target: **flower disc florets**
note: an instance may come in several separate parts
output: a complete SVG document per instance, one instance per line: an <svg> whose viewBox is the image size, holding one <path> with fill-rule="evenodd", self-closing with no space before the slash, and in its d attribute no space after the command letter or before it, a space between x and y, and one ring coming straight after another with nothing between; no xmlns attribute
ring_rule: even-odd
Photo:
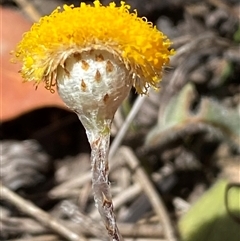
<svg viewBox="0 0 240 241"><path fill-rule="evenodd" d="M132 74L134 78L133 83L138 93L145 93L149 86L158 87L158 84L161 79L162 68L169 63L169 56L174 53L169 48L171 43L166 36L144 18L139 18L136 11L129 13L130 6L122 2L118 8L114 2L105 7L100 4L99 0L95 0L93 6L81 3L80 7L76 7L64 5L62 11L59 7L48 16L41 18L39 22L34 24L29 32L25 33L24 37L17 47L15 53L16 58L23 62L21 73L25 81L35 81L37 84L43 80L50 91L57 81L56 70L59 65L63 66L65 61L70 55L81 52L86 49L108 49L118 55Z"/></svg>

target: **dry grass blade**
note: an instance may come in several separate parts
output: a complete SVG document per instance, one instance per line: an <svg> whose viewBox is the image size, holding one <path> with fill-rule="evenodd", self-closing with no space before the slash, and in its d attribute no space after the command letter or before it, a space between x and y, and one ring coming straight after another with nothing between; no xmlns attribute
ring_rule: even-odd
<svg viewBox="0 0 240 241"><path fill-rule="evenodd" d="M0 184L1 195L1 199L2 199L9 202L9 203L13 205L26 214L32 217L37 220L42 224L47 227L48 227L61 236L66 238L67 240L72 241L87 241L87 239L81 235L79 235L75 233L68 229L56 220L51 216L42 210L40 209L30 202L24 199L10 190L6 187L4 185Z"/></svg>
<svg viewBox="0 0 240 241"><path fill-rule="evenodd" d="M109 153L109 159L111 160L121 143L128 130L128 129L139 110L142 106L142 105L145 100L146 96L140 96L142 95L138 96L131 110L121 128L118 132L114 140L111 145Z"/></svg>
<svg viewBox="0 0 240 241"><path fill-rule="evenodd" d="M66 190L71 189L78 188L82 186L86 183L90 181L91 181L91 172L88 172L78 177L65 182L53 188L49 193L50 196L54 198L54 197L58 197L62 195L65 195Z"/></svg>
<svg viewBox="0 0 240 241"><path fill-rule="evenodd" d="M8 241L44 241L42 240L47 241L60 241L58 236L52 235L40 235L42 236L28 238L20 239L12 239Z"/></svg>
<svg viewBox="0 0 240 241"><path fill-rule="evenodd" d="M142 190L141 186L137 183L133 185L132 185L128 188L123 191L118 195L113 198L113 201L115 209L119 208L120 207L127 202L134 199Z"/></svg>
<svg viewBox="0 0 240 241"><path fill-rule="evenodd" d="M130 148L126 147L121 147L118 152L118 156L124 159L125 161L130 167L134 172L138 181L142 187L143 190L149 198L149 200L153 207L160 220L162 223L165 236L168 241L177 241L171 223L170 219L168 215L164 204L160 197L157 193L153 185L152 184L143 168L141 168L139 161L135 155Z"/></svg>
<svg viewBox="0 0 240 241"><path fill-rule="evenodd" d="M81 212L80 212L78 207L74 204L68 201L64 201L61 206L61 210L65 216L69 216L71 221L64 222L66 226L72 230L76 230L81 224L81 229L83 233L87 236L92 236L100 238L101 240L105 240L107 236L103 231L104 227L102 223L99 223L98 219L94 219L89 217L90 215L87 216ZM121 233L124 237L139 238L163 238L163 231L159 224L151 224L119 223L119 229Z"/></svg>

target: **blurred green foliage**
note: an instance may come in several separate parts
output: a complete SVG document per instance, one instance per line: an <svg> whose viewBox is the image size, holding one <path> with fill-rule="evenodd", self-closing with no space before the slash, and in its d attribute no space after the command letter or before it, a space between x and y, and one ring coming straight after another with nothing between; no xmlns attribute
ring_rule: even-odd
<svg viewBox="0 0 240 241"><path fill-rule="evenodd" d="M240 225L231 218L228 213L225 206L224 198L227 182L224 180L219 180L216 184L199 199L192 207L186 215L182 217L179 223L179 227L182 241L240 241ZM231 211L236 212L239 216L240 206L240 188L236 189L232 189L229 196L231 205Z"/></svg>
<svg viewBox="0 0 240 241"><path fill-rule="evenodd" d="M240 25L239 25L237 30L234 34L233 38L235 42L240 43Z"/></svg>
<svg viewBox="0 0 240 241"><path fill-rule="evenodd" d="M160 145L160 143L169 141L177 138L180 136L187 136L194 132L204 129L209 133L218 138L222 139L230 144L235 149L240 151L239 147L240 131L239 125L240 121L240 115L237 110L228 108L217 101L206 97L200 99L198 107L193 110L192 106L197 97L197 93L193 84L189 83L179 92L177 96L173 97L166 107L163 115L159 118L156 126L151 130L147 136L145 146L151 146Z"/></svg>

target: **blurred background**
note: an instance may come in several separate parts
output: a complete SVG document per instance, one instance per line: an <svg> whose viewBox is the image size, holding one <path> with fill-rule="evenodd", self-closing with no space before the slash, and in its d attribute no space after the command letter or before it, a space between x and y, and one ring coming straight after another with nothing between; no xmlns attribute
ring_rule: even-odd
<svg viewBox="0 0 240 241"><path fill-rule="evenodd" d="M134 105L137 109L137 114L129 125L128 130L120 139L111 161L113 167L110 172L113 198L120 229L126 240L166 240L170 240L164 231L166 226L173 231L175 240L192 241L236 241L240 239L240 82L240 0L128 0L127 3L137 10L139 16L144 16L172 40L176 54L164 71L164 75L159 92L150 91L149 95L138 105L138 97L134 89L115 115L112 131L112 142L119 133ZM58 220L70 230L83 235L89 240L107 240L94 206L89 176L90 170L90 150L85 131L76 115L66 108L56 93L52 94L40 85L36 91L33 83L23 83L19 73L20 65L11 63L11 51L21 39L22 35L31 28L32 23L38 21L41 16L49 14L58 6L65 4L81 5L79 1L43 0L2 0L0 5L1 51L1 84L0 175L2 186L23 199L23 206L16 205L13 200L4 194L0 200L1 224L0 240L37 241L75 240L61 236L61 232L47 227L27 211L26 201L30 200L34 205ZM131 165L131 160L135 160L140 169L144 171L146 180L150 181L154 188L152 195L147 192L137 172ZM171 225L162 218L157 207L151 204L155 194L163 206L159 205L167 215ZM112 1L102 0L102 4L106 5Z"/></svg>

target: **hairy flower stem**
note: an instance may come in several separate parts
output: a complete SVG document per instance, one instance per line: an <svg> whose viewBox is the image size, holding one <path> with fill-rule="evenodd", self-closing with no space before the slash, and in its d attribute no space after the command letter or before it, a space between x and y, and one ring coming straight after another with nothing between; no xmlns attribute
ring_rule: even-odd
<svg viewBox="0 0 240 241"><path fill-rule="evenodd" d="M113 241L123 241L123 239L119 232L116 221L114 213L113 208L112 198L110 190L110 183L108 179L109 170L108 161L109 144L110 136L110 131L112 120L108 120L98 121L92 118L87 120L88 124L83 126L85 126L87 135L91 148L91 154L92 176L92 185L94 194L94 198L96 205L104 223L109 235ZM91 125L88 123L92 121Z"/></svg>

